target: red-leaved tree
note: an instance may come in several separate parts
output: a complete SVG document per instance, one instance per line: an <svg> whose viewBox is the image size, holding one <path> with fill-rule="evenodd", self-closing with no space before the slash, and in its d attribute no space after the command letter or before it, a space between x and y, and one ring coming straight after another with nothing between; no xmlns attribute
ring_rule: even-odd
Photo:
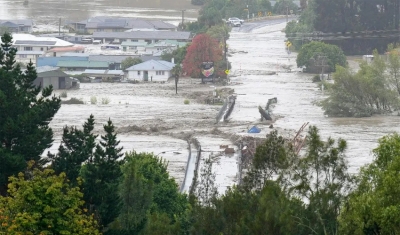
<svg viewBox="0 0 400 235"><path fill-rule="evenodd" d="M195 37L190 45L187 49L187 52L184 60L183 61L183 69L186 74L192 77L200 77L201 72L201 68L202 62L214 62L215 73L218 75L220 72L216 64L222 60L222 50L217 40L211 37L207 34L200 34Z"/></svg>

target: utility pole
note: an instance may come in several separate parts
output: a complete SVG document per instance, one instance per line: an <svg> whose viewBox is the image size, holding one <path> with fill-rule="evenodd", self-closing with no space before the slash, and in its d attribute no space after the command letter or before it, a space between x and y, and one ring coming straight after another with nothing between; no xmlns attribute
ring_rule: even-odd
<svg viewBox="0 0 400 235"><path fill-rule="evenodd" d="M289 9L288 11L288 5L286 5L286 22L288 22L288 13Z"/></svg>
<svg viewBox="0 0 400 235"><path fill-rule="evenodd" d="M182 32L184 29L184 12L187 10L182 10Z"/></svg>
<svg viewBox="0 0 400 235"><path fill-rule="evenodd" d="M60 37L60 33L61 23L61 18L59 18L59 35Z"/></svg>

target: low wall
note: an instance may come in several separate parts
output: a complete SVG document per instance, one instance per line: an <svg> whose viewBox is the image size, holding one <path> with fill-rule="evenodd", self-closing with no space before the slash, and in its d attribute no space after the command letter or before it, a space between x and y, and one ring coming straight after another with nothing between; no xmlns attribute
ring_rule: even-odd
<svg viewBox="0 0 400 235"><path fill-rule="evenodd" d="M185 174L183 181L180 187L180 192L182 193L184 188L188 172L189 166L191 159L191 144L189 140L188 142L188 151L189 151L187 163L186 167Z"/></svg>

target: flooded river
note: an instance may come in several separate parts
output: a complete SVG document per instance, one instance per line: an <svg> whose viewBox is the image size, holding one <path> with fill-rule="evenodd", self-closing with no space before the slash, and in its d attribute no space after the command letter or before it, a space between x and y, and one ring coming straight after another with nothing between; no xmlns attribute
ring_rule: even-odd
<svg viewBox="0 0 400 235"><path fill-rule="evenodd" d="M257 121L259 117L257 105L264 107L268 99L274 97L278 97L278 102L273 110L274 114L282 117L274 124L276 127L297 130L306 122L319 128L323 137L344 138L348 143L348 149L347 154L351 172L357 172L360 167L372 161L371 150L377 146L377 140L387 134L400 131L400 117L394 116L376 116L368 118L329 118L324 115L320 107L313 104L324 98L324 93L317 88L316 84L311 82L311 76L300 72L288 73L280 70L281 65L292 66L292 70L300 71L296 67L296 53L288 54L285 49L284 34L281 30L285 27L285 20L272 22L268 27L263 23L251 23L241 29L235 29L228 43L231 49L246 53L236 53L230 58L237 77L232 78L233 82L243 83L239 85L232 86L239 95L238 102L238 107L232 115L232 119L238 121L250 120ZM259 75L269 71L277 71L278 75Z"/></svg>
<svg viewBox="0 0 400 235"><path fill-rule="evenodd" d="M96 16L134 17L150 18L155 19L162 19L174 22L180 22L182 15L182 10L185 10L185 18L188 20L193 20L197 18L198 11L198 7L191 5L190 0L100 0L29 0L25 6L24 0L0 0L0 19L32 19L37 24L43 24L58 25L60 17L63 22L68 21L77 21Z"/></svg>

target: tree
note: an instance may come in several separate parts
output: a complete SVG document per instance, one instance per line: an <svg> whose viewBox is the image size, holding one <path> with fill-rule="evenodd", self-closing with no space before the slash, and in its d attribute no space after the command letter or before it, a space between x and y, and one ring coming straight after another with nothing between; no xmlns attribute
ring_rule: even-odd
<svg viewBox="0 0 400 235"><path fill-rule="evenodd" d="M177 91L179 79L182 69L180 65L178 64L176 64L171 71L172 76L175 78L175 83L176 93L177 95Z"/></svg>
<svg viewBox="0 0 400 235"><path fill-rule="evenodd" d="M336 145L334 140L328 137L327 141L322 141L318 130L315 126L311 126L308 133L307 138L306 154L295 161L290 169L286 173L287 180L283 181L288 185L284 187L294 196L308 200L307 210L310 212L304 219L300 217L296 219L298 223L304 225L317 234L337 234L339 224L337 218L340 213L342 204L345 200L350 188L351 178L347 172L347 164L345 158L345 151L347 147L346 141L339 139Z"/></svg>
<svg viewBox="0 0 400 235"><path fill-rule="evenodd" d="M222 60L222 51L218 44L217 40L213 39L209 35L205 34L200 34L195 37L190 45L187 50L187 53L183 62L183 69L189 76L196 77L200 77L201 71L201 64L204 62L213 62L215 63Z"/></svg>
<svg viewBox="0 0 400 235"><path fill-rule="evenodd" d="M386 65L383 59L382 60L375 50L373 63L369 64L365 62L360 63L360 70L355 74L347 69L338 66L337 71L333 75L334 83L328 91L329 97L321 102L322 107L327 115L332 116L348 116L361 117L370 116L374 114L382 114L390 112L399 107L399 99L397 91L394 91L388 81L386 73Z"/></svg>
<svg viewBox="0 0 400 235"><path fill-rule="evenodd" d="M95 123L94 116L90 115L88 119L83 125L83 130L80 130L75 127L64 127L63 132L62 140L59 147L57 154L48 153L48 156L51 161L51 165L57 174L64 172L72 184L76 185L78 176L79 176L82 165L85 162L93 159L94 149L96 146L96 141L97 135L92 134L94 127Z"/></svg>
<svg viewBox="0 0 400 235"><path fill-rule="evenodd" d="M180 47L171 52L166 52L164 51L161 56L161 60L162 59L166 61L172 61L172 58L174 58L174 63L179 64L181 64L185 57L187 51L188 45L189 44L184 45L186 46Z"/></svg>
<svg viewBox="0 0 400 235"><path fill-rule="evenodd" d="M387 52L388 54L388 64L387 66L389 71L389 75L390 75L388 80L392 87L396 88L395 89L398 93L400 96L400 61L398 48L395 48L393 44L389 44Z"/></svg>
<svg viewBox="0 0 400 235"><path fill-rule="evenodd" d="M40 157L44 150L50 147L53 141L53 134L52 129L48 125L60 107L60 99L54 96L51 97L52 91L52 87L40 88L32 84L37 77L36 71L32 63L29 63L25 71L21 71L20 67L15 65L15 58L17 50L12 46L12 35L5 33L1 39L2 42L0 50L0 163L0 194L5 194L7 186L6 185L8 177L24 170L27 161L34 160L37 166L42 166L46 162Z"/></svg>
<svg viewBox="0 0 400 235"><path fill-rule="evenodd" d="M339 47L321 42L314 41L307 44L303 45L299 52L297 56L296 62L298 67L306 66L307 70L314 66L315 67L319 67L315 63L316 59L317 61L316 55L323 54L327 59L325 65L327 65L329 71L335 71L337 65L344 67L348 66L347 65L346 57L343 52ZM324 71L328 72L327 70Z"/></svg>
<svg viewBox="0 0 400 235"><path fill-rule="evenodd" d="M122 61L121 64L121 69L125 71L128 68L134 65L142 63L142 60L140 58L136 57L135 58L131 57L128 57Z"/></svg>
<svg viewBox="0 0 400 235"><path fill-rule="evenodd" d="M278 0L275 4L273 8L273 12L276 14L287 15L285 14L290 14L290 11L297 12L298 6L291 0Z"/></svg>
<svg viewBox="0 0 400 235"><path fill-rule="evenodd" d="M357 178L356 190L350 194L349 199L344 205L343 211L340 217L340 234L383 234L396 234L400 233L400 216L399 214L400 200L398 196L400 192L398 186L400 182L399 172L400 168L400 137L397 133L383 137L379 141L379 146L373 150L374 156L373 162L362 168Z"/></svg>
<svg viewBox="0 0 400 235"><path fill-rule="evenodd" d="M262 190L267 182L273 179L273 175L281 175L285 169L289 167L292 160L295 154L292 145L286 139L281 136L279 136L277 131L272 131L267 137L264 143L256 148L256 152L252 161L251 168L244 178L244 182L243 187L248 188L248 190Z"/></svg>
<svg viewBox="0 0 400 235"><path fill-rule="evenodd" d="M124 155L121 152L123 147L118 147L119 142L115 133L115 128L110 119L103 127L106 134L101 136L100 143L96 147L95 153L92 158L89 158L87 164L81 169L81 174L83 181L83 185L84 199L88 207L89 211L95 213L99 219L101 226L105 227L109 225L114 219L118 217L121 208L121 204L118 192L118 187L122 174L120 167L125 162L119 159Z"/></svg>
<svg viewBox="0 0 400 235"><path fill-rule="evenodd" d="M206 0L191 0L191 4L196 5L204 5L205 1Z"/></svg>
<svg viewBox="0 0 400 235"><path fill-rule="evenodd" d="M84 203L81 196L83 196L78 187L72 187L69 185L65 174L55 175L53 170L49 169L42 170L29 168L27 173L19 173L17 177L11 176L8 192L10 196L4 197L0 196L0 233L9 234L79 234L83 235L90 234L100 234L97 228L97 224L93 217L86 214L82 207ZM33 165L32 161L29 165Z"/></svg>
<svg viewBox="0 0 400 235"><path fill-rule="evenodd" d="M180 230L184 229L186 213L188 206L186 195L180 194L176 183L168 174L166 162L151 154L133 152L126 154L126 161L122 167L123 177L120 186L120 196L123 205L118 219L111 227L116 231L124 232L127 234L135 234L142 232L149 235L153 231L158 231L166 226L171 230L172 235L176 225L180 227ZM169 222L169 226L161 222Z"/></svg>

